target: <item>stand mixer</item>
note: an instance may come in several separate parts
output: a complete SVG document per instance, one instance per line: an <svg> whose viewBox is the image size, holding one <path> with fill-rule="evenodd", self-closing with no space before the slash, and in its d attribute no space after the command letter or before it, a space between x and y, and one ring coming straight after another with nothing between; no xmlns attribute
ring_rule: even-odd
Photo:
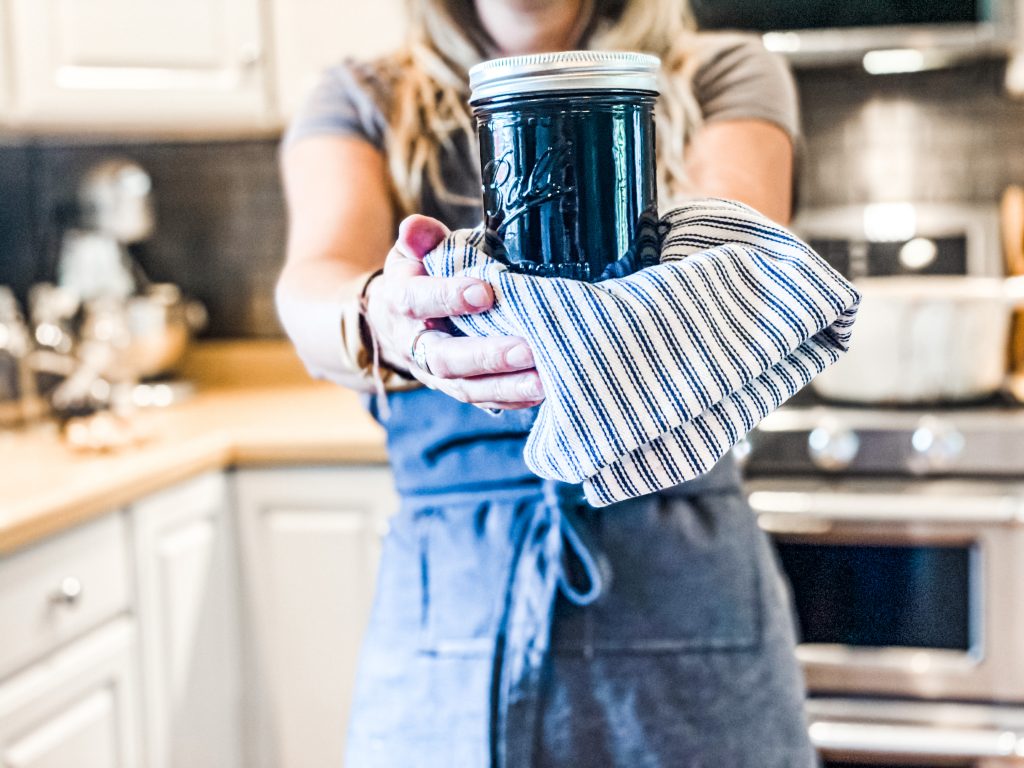
<svg viewBox="0 0 1024 768"><path fill-rule="evenodd" d="M146 240L153 232L155 221L151 179L143 168L128 160L110 158L87 170L78 188L79 225L65 232L58 261L56 286L40 285L33 288L31 314L36 330L62 322L77 328L71 352L73 367L52 392L49 399L58 416L68 417L101 410L120 412L136 407L171 404L189 396L192 387L185 382L168 380L193 334L206 326L206 311L199 302L186 300L176 284L152 282L129 252L129 246Z"/></svg>

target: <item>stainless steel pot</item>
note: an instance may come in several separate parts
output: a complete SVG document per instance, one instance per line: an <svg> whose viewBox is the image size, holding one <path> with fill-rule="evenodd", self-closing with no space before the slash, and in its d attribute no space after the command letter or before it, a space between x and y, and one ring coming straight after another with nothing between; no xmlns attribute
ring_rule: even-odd
<svg viewBox="0 0 1024 768"><path fill-rule="evenodd" d="M899 404L973 400L990 396L1004 386L1007 378L1007 348L1013 310L1024 306L1024 277L1006 279L954 276L872 277L856 282L862 298L849 354L814 380L813 387L823 398L854 403Z"/></svg>
<svg viewBox="0 0 1024 768"><path fill-rule="evenodd" d="M177 286L167 283L149 284L144 293L128 298L125 308L127 323L131 339L127 352L136 376L143 379L160 375L171 371L182 357L193 333L202 329L206 322L206 311L198 302L185 300Z"/></svg>
<svg viewBox="0 0 1024 768"><path fill-rule="evenodd" d="M82 347L89 350L90 364L98 373L113 381L153 378L172 371L183 355L193 333L203 328L206 321L206 311L199 302L185 300L177 286L165 283L147 285L145 291L122 300L112 299L97 299L86 304L82 333Z"/></svg>

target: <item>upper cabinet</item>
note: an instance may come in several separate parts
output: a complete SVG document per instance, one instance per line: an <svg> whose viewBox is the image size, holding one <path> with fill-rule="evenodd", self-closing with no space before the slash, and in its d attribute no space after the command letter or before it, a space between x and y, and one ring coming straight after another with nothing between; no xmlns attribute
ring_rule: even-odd
<svg viewBox="0 0 1024 768"><path fill-rule="evenodd" d="M261 132L282 128L298 109L324 69L348 56L368 59L394 49L401 42L406 25L403 0L221 0L0 0L0 126L23 132L77 132L172 134Z"/></svg>
<svg viewBox="0 0 1024 768"><path fill-rule="evenodd" d="M7 3L10 80L10 113L15 124L25 127L107 129L144 128L158 130L252 128L270 124L272 115L268 98L268 65L262 38L259 0L25 0L0 0L0 10ZM0 27L0 54L4 44ZM0 71L6 59L0 55Z"/></svg>
<svg viewBox="0 0 1024 768"><path fill-rule="evenodd" d="M405 29L404 0L374 0L367 2L352 0L272 0L272 24L275 54L276 87L280 120L287 121L298 109L316 82L323 69L349 56L368 58L393 50L401 42Z"/></svg>
<svg viewBox="0 0 1024 768"><path fill-rule="evenodd" d="M7 13L7 0L0 0L0 127L6 126L8 116L10 85L10 74L9 58L10 52L8 40L8 32L6 23Z"/></svg>

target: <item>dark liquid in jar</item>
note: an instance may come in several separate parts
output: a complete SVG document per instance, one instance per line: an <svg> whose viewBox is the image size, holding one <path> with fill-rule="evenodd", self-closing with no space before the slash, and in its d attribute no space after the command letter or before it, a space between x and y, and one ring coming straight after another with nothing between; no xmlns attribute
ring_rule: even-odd
<svg viewBox="0 0 1024 768"><path fill-rule="evenodd" d="M484 212L489 253L517 271L547 277L562 277L592 282L628 274L658 261L654 118L655 95L638 91L581 91L487 100L475 105L481 158Z"/></svg>

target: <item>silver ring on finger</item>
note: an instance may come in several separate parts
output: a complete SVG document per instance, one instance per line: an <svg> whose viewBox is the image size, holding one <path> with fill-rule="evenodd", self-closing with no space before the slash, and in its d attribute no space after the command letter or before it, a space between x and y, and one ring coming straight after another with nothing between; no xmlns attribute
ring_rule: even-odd
<svg viewBox="0 0 1024 768"><path fill-rule="evenodd" d="M416 366L428 374L432 376L434 375L430 368L426 353L426 347L420 342L425 334L435 334L448 335L441 331L429 328L423 328L417 332L412 341L410 346L409 357Z"/></svg>

